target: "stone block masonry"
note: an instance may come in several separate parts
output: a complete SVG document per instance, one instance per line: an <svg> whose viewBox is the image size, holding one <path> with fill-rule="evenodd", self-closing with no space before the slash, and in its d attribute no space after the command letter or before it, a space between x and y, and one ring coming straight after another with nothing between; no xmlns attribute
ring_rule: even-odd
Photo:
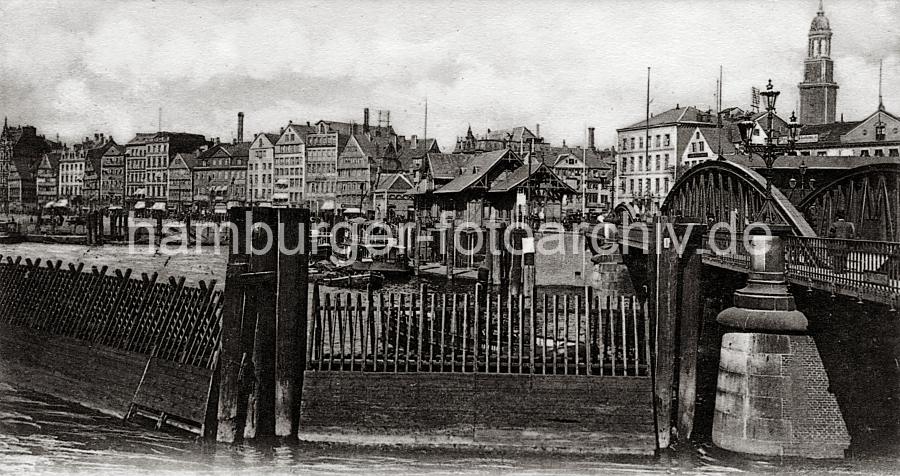
<svg viewBox="0 0 900 476"><path fill-rule="evenodd" d="M734 451L773 456L800 456L818 458L842 458L851 441L835 397L829 390L828 378L814 341L810 336L754 333L728 333L723 337L717 395L717 403L713 427L713 440L717 446Z"/></svg>

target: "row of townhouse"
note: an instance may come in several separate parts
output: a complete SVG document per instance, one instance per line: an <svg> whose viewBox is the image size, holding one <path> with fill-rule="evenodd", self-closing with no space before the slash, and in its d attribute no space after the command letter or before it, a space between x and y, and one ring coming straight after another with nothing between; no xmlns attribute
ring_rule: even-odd
<svg viewBox="0 0 900 476"><path fill-rule="evenodd" d="M19 208L32 210L57 206L78 209L118 209L186 212L201 211L223 213L232 205L308 207L315 212L371 213L378 217L408 214L414 208L412 191L428 173L428 155L442 153L436 140L399 135L388 125L370 125L366 108L361 123L321 120L313 124L290 122L277 133L258 133L251 142L243 142L243 113L238 114L238 138L231 143L221 143L217 138L210 141L200 134L164 131L138 134L123 145L99 133L69 147L38 138L33 128L25 128L12 169L12 180L0 174L0 179L13 184L14 196L6 202L20 204ZM517 150L521 157L534 157L558 173L578 195L566 198L564 206L574 211L607 209L610 199L611 157L615 151L596 151L592 134L587 148L557 147L546 143L526 127L490 132L485 140L471 141L458 155L476 155L486 151ZM15 167L25 153L33 155L33 165ZM3 136L14 136L12 129Z"/></svg>

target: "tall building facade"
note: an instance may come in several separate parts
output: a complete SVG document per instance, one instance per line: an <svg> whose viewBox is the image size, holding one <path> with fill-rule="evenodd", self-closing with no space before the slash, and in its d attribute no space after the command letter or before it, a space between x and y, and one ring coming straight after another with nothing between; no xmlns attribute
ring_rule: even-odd
<svg viewBox="0 0 900 476"><path fill-rule="evenodd" d="M808 37L808 44L807 57L804 63L804 81L799 84L800 102L800 123L809 125L826 124L835 122L838 84L834 80L834 63L831 57L831 45L832 33L829 21L825 15L823 7L820 1L819 11L812 21Z"/></svg>

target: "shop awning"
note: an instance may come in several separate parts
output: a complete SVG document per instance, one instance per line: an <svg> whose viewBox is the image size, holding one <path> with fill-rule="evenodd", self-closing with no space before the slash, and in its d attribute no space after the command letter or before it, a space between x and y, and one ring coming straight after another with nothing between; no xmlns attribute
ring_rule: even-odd
<svg viewBox="0 0 900 476"><path fill-rule="evenodd" d="M157 210L162 211L166 210L166 202L157 202L152 205L151 210Z"/></svg>
<svg viewBox="0 0 900 476"><path fill-rule="evenodd" d="M227 212L227 210L223 208L218 208L213 211L217 214L226 214Z"/></svg>
<svg viewBox="0 0 900 476"><path fill-rule="evenodd" d="M361 212L360 208L356 207L348 207L350 208L346 208L343 210L345 214L357 214L361 213Z"/></svg>
<svg viewBox="0 0 900 476"><path fill-rule="evenodd" d="M140 196L142 197L146 195L146 188L139 188L141 189L137 189L134 193L133 196Z"/></svg>
<svg viewBox="0 0 900 476"><path fill-rule="evenodd" d="M50 201L46 203L43 208L46 209L52 208L55 207L57 202L55 201Z"/></svg>
<svg viewBox="0 0 900 476"><path fill-rule="evenodd" d="M122 210L122 208L121 206L117 206L113 205L108 207L108 210Z"/></svg>
<svg viewBox="0 0 900 476"><path fill-rule="evenodd" d="M231 200L227 202L227 204L226 208L229 209L241 206L241 202L236 200Z"/></svg>
<svg viewBox="0 0 900 476"><path fill-rule="evenodd" d="M287 187L290 183L289 179L283 178L276 180L275 185Z"/></svg>
<svg viewBox="0 0 900 476"><path fill-rule="evenodd" d="M335 204L333 200L325 200L322 204L320 208L320 210L334 210L335 206Z"/></svg>
<svg viewBox="0 0 900 476"><path fill-rule="evenodd" d="M54 206L59 207L68 207L69 203L67 199L61 199L57 201L56 201Z"/></svg>
<svg viewBox="0 0 900 476"><path fill-rule="evenodd" d="M136 210L140 210L146 208L146 203L143 201L139 201L135 203L134 208Z"/></svg>
<svg viewBox="0 0 900 476"><path fill-rule="evenodd" d="M282 200L286 201L289 200L289 194L285 192L276 192L272 194L272 199L275 200Z"/></svg>

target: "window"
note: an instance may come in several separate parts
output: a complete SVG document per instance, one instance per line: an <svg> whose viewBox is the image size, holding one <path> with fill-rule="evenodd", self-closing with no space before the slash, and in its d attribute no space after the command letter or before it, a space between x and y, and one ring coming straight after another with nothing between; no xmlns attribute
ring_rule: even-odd
<svg viewBox="0 0 900 476"><path fill-rule="evenodd" d="M698 146L700 152L703 152L704 150L704 142L700 141L702 142L698 142Z"/></svg>
<svg viewBox="0 0 900 476"><path fill-rule="evenodd" d="M899 150L895 148L893 149L889 149L889 156L892 157L896 157L900 156L900 150Z"/></svg>
<svg viewBox="0 0 900 476"><path fill-rule="evenodd" d="M639 137L639 148L643 149L644 147L644 139L643 137Z"/></svg>
<svg viewBox="0 0 900 476"><path fill-rule="evenodd" d="M669 177L668 179L667 177L663 179L664 183L664 192L667 193L669 192Z"/></svg>
<svg viewBox="0 0 900 476"><path fill-rule="evenodd" d="M882 149L876 149L874 152L874 156L877 157L884 157L884 153Z"/></svg>
<svg viewBox="0 0 900 476"><path fill-rule="evenodd" d="M695 138L699 140L700 138L700 133L701 132L697 131L695 137Z"/></svg>
<svg viewBox="0 0 900 476"><path fill-rule="evenodd" d="M630 140L631 148L632 150L635 149L635 139L633 136Z"/></svg>
<svg viewBox="0 0 900 476"><path fill-rule="evenodd" d="M691 151L692 153L696 152L696 143L692 142L691 145Z"/></svg>
<svg viewBox="0 0 900 476"><path fill-rule="evenodd" d="M656 135L655 138L655 147L660 147L661 143L661 137L660 135Z"/></svg>
<svg viewBox="0 0 900 476"><path fill-rule="evenodd" d="M669 154L664 154L664 168L667 169L669 168Z"/></svg>
<svg viewBox="0 0 900 476"><path fill-rule="evenodd" d="M865 149L860 151L860 156L863 157L869 157L870 155L868 150Z"/></svg>
<svg viewBox="0 0 900 476"><path fill-rule="evenodd" d="M656 156L655 165L657 171L662 170L661 166L661 162L660 155L657 154Z"/></svg>
<svg viewBox="0 0 900 476"><path fill-rule="evenodd" d="M802 156L809 156L811 155L810 151L801 151L800 154Z"/></svg>
<svg viewBox="0 0 900 476"><path fill-rule="evenodd" d="M654 180L655 184L655 191L656 193L660 193L660 180L661 179L657 178Z"/></svg>
<svg viewBox="0 0 900 476"><path fill-rule="evenodd" d="M816 155L819 156L826 156L827 154L827 152L825 151L818 151ZM877 153L876 154L877 156Z"/></svg>
<svg viewBox="0 0 900 476"><path fill-rule="evenodd" d="M622 141L622 149L625 150L627 149L627 144L628 146L627 139L628 138L623 138Z"/></svg>
<svg viewBox="0 0 900 476"><path fill-rule="evenodd" d="M668 147L669 145L670 147L670 134L665 134L664 137L664 146Z"/></svg>

